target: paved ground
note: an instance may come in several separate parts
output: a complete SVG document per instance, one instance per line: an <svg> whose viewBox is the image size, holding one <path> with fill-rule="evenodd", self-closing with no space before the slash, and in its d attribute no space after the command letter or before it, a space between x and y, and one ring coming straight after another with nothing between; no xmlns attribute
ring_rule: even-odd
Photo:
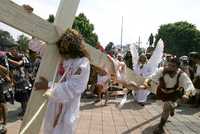
<svg viewBox="0 0 200 134"><path fill-rule="evenodd" d="M159 121L160 119L161 107L162 103L158 101L152 103L143 107L142 107L131 101L127 102L121 110L118 109L117 106L119 102L119 98L118 100L110 100L107 106L103 106L101 103L93 104L93 100L82 100L81 107L80 117L77 124L76 134L151 134L153 129ZM182 106L176 110L175 118L170 118L165 128L166 134L200 134L200 118L198 117L200 114L200 109L196 109L188 108L188 106ZM19 105L9 107L9 117L8 130L8 134L16 134L19 127L21 121L16 118L16 111Z"/></svg>

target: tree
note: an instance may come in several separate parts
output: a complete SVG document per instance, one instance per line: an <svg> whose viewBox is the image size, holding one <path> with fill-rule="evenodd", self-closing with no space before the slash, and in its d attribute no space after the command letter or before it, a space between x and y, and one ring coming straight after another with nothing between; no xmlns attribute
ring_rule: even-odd
<svg viewBox="0 0 200 134"><path fill-rule="evenodd" d="M28 37L27 37L24 35L20 35L18 38L17 44L18 43L19 44L19 48L20 50L25 52L28 48L28 44L29 40Z"/></svg>
<svg viewBox="0 0 200 134"><path fill-rule="evenodd" d="M109 42L106 46L105 48L105 52L110 55L113 56L115 55L115 51L114 44L113 42Z"/></svg>
<svg viewBox="0 0 200 134"><path fill-rule="evenodd" d="M113 42L109 42L105 48L106 53L108 53L112 51L114 44Z"/></svg>
<svg viewBox="0 0 200 134"><path fill-rule="evenodd" d="M72 28L77 30L78 31L82 34L84 38L86 43L90 44L91 46L95 47L98 41L98 37L96 33L92 32L94 31L94 25L90 23L89 19L87 19L87 17L82 13L81 13L76 17L75 18Z"/></svg>
<svg viewBox="0 0 200 134"><path fill-rule="evenodd" d="M0 31L0 38L1 40L6 39L7 40L14 41L13 37L11 36L9 32L1 30Z"/></svg>
<svg viewBox="0 0 200 134"><path fill-rule="evenodd" d="M149 40L149 46L151 47L152 46L154 41L154 37L152 33L151 33L148 40Z"/></svg>
<svg viewBox="0 0 200 134"><path fill-rule="evenodd" d="M128 67L131 69L133 69L132 58L131 52L129 51L125 54L124 59L125 63L127 66Z"/></svg>
<svg viewBox="0 0 200 134"><path fill-rule="evenodd" d="M155 38L156 38L155 45L161 37L165 44L165 52L168 53L173 54L179 56L177 57L184 55L188 55L189 52L194 51L200 51L200 31L198 30L197 30L196 26L187 22L180 21L182 22L171 23L163 25L161 25Z"/></svg>
<svg viewBox="0 0 200 134"><path fill-rule="evenodd" d="M54 23L55 18L54 15L50 14L48 19L46 20L50 23Z"/></svg>
<svg viewBox="0 0 200 134"><path fill-rule="evenodd" d="M0 48L1 50L5 50L15 45L17 45L13 38L10 34L10 33L6 31L0 30Z"/></svg>

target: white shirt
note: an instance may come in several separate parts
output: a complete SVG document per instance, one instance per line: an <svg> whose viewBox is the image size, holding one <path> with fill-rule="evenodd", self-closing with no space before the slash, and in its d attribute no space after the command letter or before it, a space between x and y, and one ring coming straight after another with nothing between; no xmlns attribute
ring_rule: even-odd
<svg viewBox="0 0 200 134"><path fill-rule="evenodd" d="M196 65L197 67L196 71L195 76L200 76L200 65L198 64Z"/></svg>
<svg viewBox="0 0 200 134"><path fill-rule="evenodd" d="M145 63L141 69L140 65L141 66L140 64L136 64L133 69L135 73L141 76L146 77L152 74L151 73L151 71L152 73L151 68L145 66Z"/></svg>
<svg viewBox="0 0 200 134"><path fill-rule="evenodd" d="M181 73L181 74L179 78L179 87L183 87L185 91L185 94L190 94L195 95L196 91L191 80L185 72ZM166 88L170 88L174 87L177 81L177 79L178 73L174 76L175 77L170 77L169 74L165 74L164 79L166 86ZM158 69L155 73L150 76L149 77L149 78L158 83L159 83L159 80L162 76L163 78L163 72L164 68L159 68L161 69ZM178 69L178 72L181 71L182 70Z"/></svg>

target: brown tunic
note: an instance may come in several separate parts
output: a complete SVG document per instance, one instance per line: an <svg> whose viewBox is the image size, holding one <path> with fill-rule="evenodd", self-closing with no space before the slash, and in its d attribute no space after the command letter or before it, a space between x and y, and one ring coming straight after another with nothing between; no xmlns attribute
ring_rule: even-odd
<svg viewBox="0 0 200 134"><path fill-rule="evenodd" d="M175 101L184 94L182 93L184 92L180 92L182 91L177 89L180 89L179 84L179 79L181 75L184 72L180 71L177 76L176 85L175 83L174 87L170 88L166 88L166 85L164 79L165 74L163 71L163 75L159 80L159 85L157 91L157 93L156 93L159 99L161 99L163 101Z"/></svg>

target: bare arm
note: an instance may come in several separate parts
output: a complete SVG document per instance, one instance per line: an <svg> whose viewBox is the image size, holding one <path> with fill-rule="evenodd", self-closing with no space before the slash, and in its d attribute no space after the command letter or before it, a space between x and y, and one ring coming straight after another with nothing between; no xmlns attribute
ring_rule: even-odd
<svg viewBox="0 0 200 134"><path fill-rule="evenodd" d="M21 59L19 62L9 59L7 60L12 64L19 66L20 66L24 63L23 62Z"/></svg>

